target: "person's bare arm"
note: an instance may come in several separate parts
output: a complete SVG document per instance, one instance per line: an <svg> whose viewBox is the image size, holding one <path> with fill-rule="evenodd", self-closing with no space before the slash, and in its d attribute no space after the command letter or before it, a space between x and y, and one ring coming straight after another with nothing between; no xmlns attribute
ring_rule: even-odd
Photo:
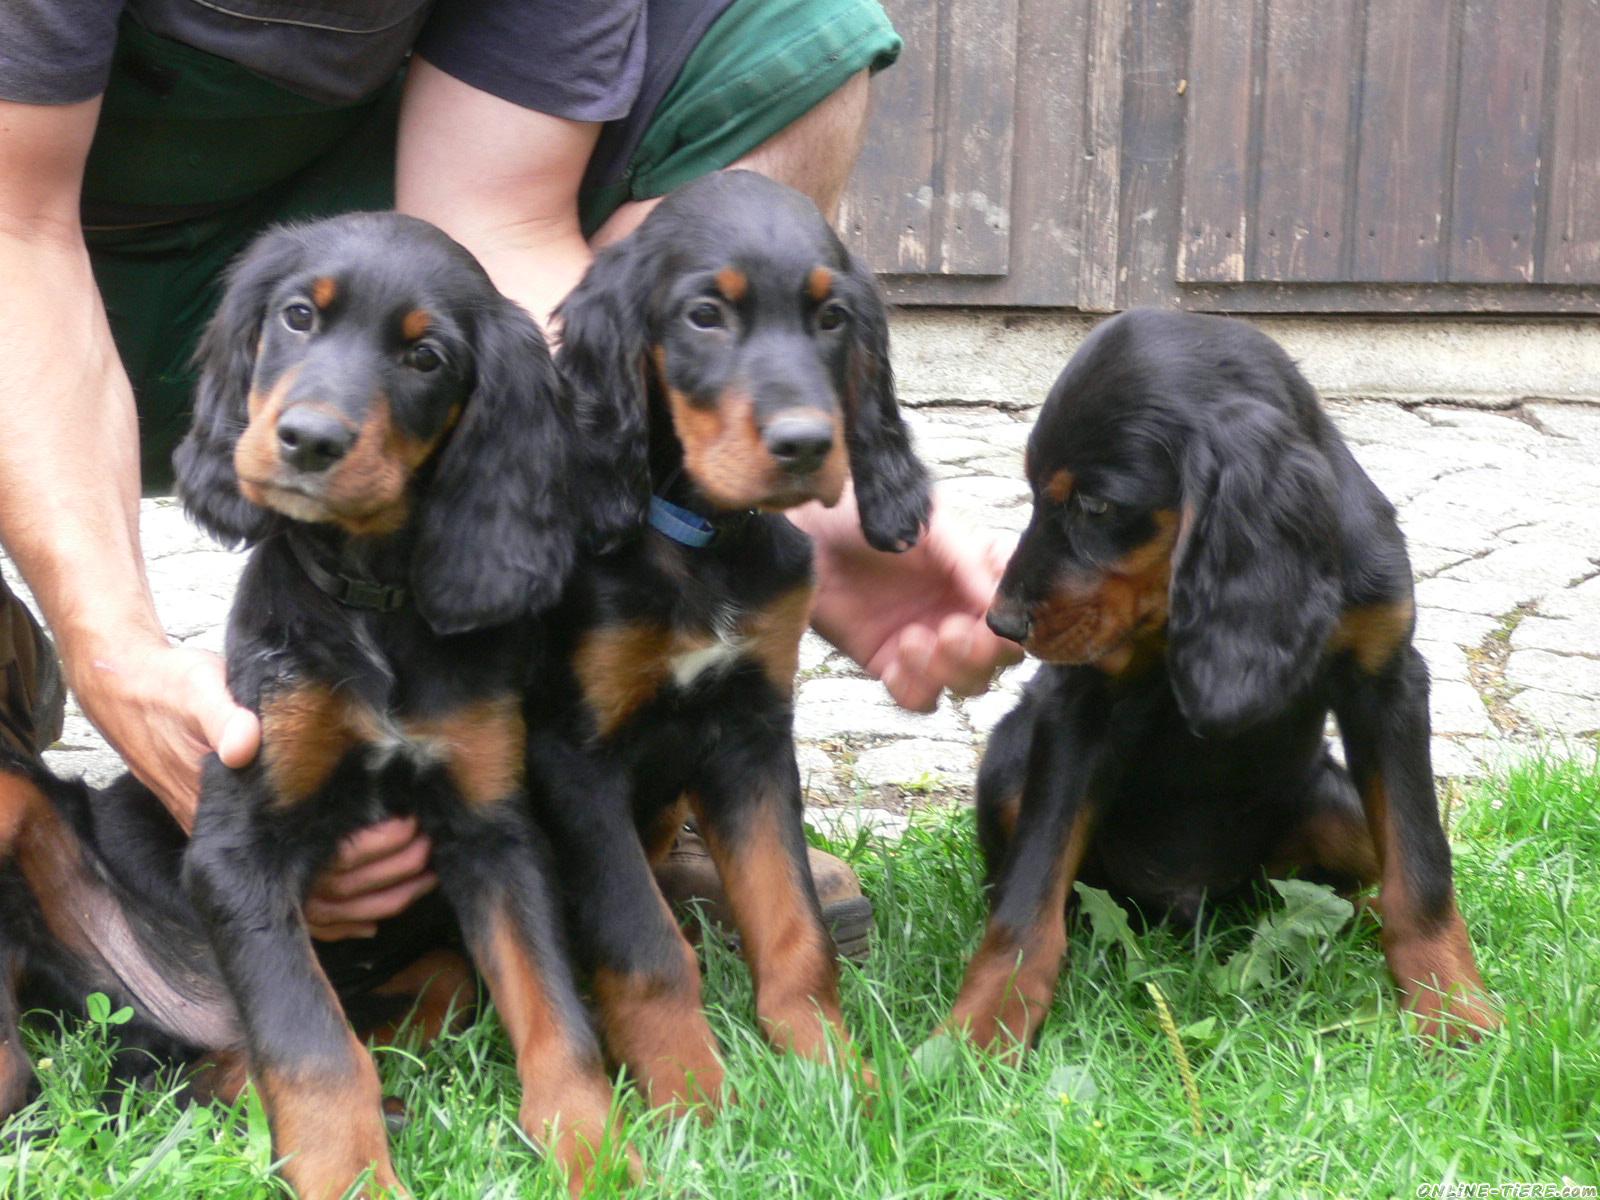
<svg viewBox="0 0 1600 1200"><path fill-rule="evenodd" d="M582 277L593 257L578 218L578 190L601 127L529 110L468 85L419 58L410 67L400 121L396 186L397 208L438 225L477 256L500 289L548 327L550 313Z"/></svg>
<svg viewBox="0 0 1600 1200"><path fill-rule="evenodd" d="M83 166L99 112L98 99L60 107L0 102L0 355L7 364L0 390L0 540L17 563L58 639L68 680L87 714L139 777L153 788L185 828L193 823L200 758L213 747L238 766L253 758L258 732L254 716L234 705L224 687L222 665L215 656L170 647L157 621L142 561L137 525L139 489L137 421L130 386L118 360L84 245L78 214Z"/></svg>

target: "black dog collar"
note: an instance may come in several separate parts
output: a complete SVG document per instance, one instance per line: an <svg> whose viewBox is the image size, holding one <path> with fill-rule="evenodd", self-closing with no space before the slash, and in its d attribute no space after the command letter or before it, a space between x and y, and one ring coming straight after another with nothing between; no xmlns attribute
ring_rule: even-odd
<svg viewBox="0 0 1600 1200"><path fill-rule="evenodd" d="M392 613L405 606L409 599L409 592L405 587L380 583L374 580L348 575L328 569L315 560L312 550L291 532L287 536L288 545L301 569L314 585L337 602L348 607L382 613Z"/></svg>

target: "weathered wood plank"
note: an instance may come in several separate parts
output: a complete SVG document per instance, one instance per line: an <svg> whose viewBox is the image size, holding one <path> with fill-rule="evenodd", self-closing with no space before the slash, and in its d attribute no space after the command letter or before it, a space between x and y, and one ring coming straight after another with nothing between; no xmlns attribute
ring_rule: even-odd
<svg viewBox="0 0 1600 1200"><path fill-rule="evenodd" d="M935 151L934 109L938 42L938 7L921 0L885 0L885 7L906 44L897 64L874 78L871 91L871 112L863 148L841 204L839 227L848 246L881 271L918 272L928 270L933 249L933 211Z"/></svg>
<svg viewBox="0 0 1600 1200"><path fill-rule="evenodd" d="M1548 6L1541 0L1518 4L1515 19L1509 19L1503 0L1465 0L1462 26L1461 75L1455 137L1448 279L1465 282L1531 281L1533 277L1539 181L1539 142Z"/></svg>
<svg viewBox="0 0 1600 1200"><path fill-rule="evenodd" d="M1557 65L1552 87L1554 106L1549 167L1546 172L1548 216L1540 278L1551 283L1600 283L1600 70L1600 0L1561 0L1558 12Z"/></svg>
<svg viewBox="0 0 1600 1200"><path fill-rule="evenodd" d="M1369 4L1363 98L1359 127L1360 159L1357 172L1352 277L1357 280L1433 282L1443 277L1441 234L1446 196L1447 90L1453 45L1450 29L1455 0L1409 0L1404 5L1380 2Z"/></svg>
<svg viewBox="0 0 1600 1200"><path fill-rule="evenodd" d="M1121 185L1121 155L1124 43L1128 5L1125 0L1092 0L1090 7L1091 34L1087 44L1085 144L1082 151L1087 167L1082 205L1084 237L1077 305L1082 310L1108 312L1116 308L1119 264L1119 208Z"/></svg>
<svg viewBox="0 0 1600 1200"><path fill-rule="evenodd" d="M1195 0L1191 25L1182 232L1178 270L1179 280L1227 282L1245 279L1248 196L1250 174L1249 137L1252 112L1252 66L1256 11L1256 0Z"/></svg>
<svg viewBox="0 0 1600 1200"><path fill-rule="evenodd" d="M966 0L950 0L945 9L950 33L943 41L948 47L946 122L942 130L944 217L939 271L946 274L1001 275L1008 269L1012 218L1011 205L1017 68L1018 0L992 0L978 5Z"/></svg>
<svg viewBox="0 0 1600 1200"><path fill-rule="evenodd" d="M1127 23L1122 162L1123 173L1119 236L1122 263L1118 302L1120 307L1174 304L1181 210L1184 125L1189 92L1187 59L1190 0L1132 0Z"/></svg>
<svg viewBox="0 0 1600 1200"><path fill-rule="evenodd" d="M1321 281L1341 278L1345 240L1346 166L1352 153L1350 118L1353 85L1359 65L1357 0L1268 0L1262 85L1259 190L1247 270L1249 278L1278 281Z"/></svg>

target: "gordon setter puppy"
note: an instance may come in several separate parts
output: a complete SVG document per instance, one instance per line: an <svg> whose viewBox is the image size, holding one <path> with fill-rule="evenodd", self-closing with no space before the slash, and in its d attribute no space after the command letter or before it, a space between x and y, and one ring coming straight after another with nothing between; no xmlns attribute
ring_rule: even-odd
<svg viewBox="0 0 1600 1200"><path fill-rule="evenodd" d="M991 918L948 1022L983 1044L1027 1045L1047 1012L1066 949L1064 911L1075 878L1113 890L1151 916L1196 917L1202 901L1295 869L1352 885L1379 884L1385 954L1394 977L1426 1030L1470 1035L1495 1024L1454 897L1450 851L1441 828L1429 758L1428 671L1413 645L1413 576L1393 508L1357 464L1308 385L1279 346L1245 323L1214 317L1136 310L1102 324L1084 344L1055 383L1028 442L1026 465L1034 509L988 615L991 627L1047 663L991 737L979 776L978 828L991 886ZM1322 732L1330 709L1337 718L1350 770L1331 760Z"/></svg>
<svg viewBox="0 0 1600 1200"><path fill-rule="evenodd" d="M649 505L646 533L586 563L550 623L562 649L544 684L529 693L530 790L560 855L577 951L592 974L604 1040L657 1104L718 1097L723 1072L701 1004L698 964L650 873L691 808L725 888L754 979L759 1020L773 1043L814 1058L827 1054L828 1033L845 1040L833 950L807 864L792 729L793 680L813 593L810 543L780 512L809 500L837 503L851 476L864 534L873 546L890 551L913 545L928 517L928 483L898 412L887 357L887 319L869 270L851 258L809 199L757 174L740 171L706 177L671 194L629 239L601 253L565 306L560 364L584 413L618 414L610 397L626 397L615 424L589 429L590 438L624 448L625 469L597 483L588 503L625 517Z"/></svg>
<svg viewBox="0 0 1600 1200"><path fill-rule="evenodd" d="M209 758L184 874L246 1033L250 1072L262 1095L287 1177L304 1197L340 1196L370 1166L377 1186L394 1186L375 1066L352 1032L300 915L312 878L350 831L388 815L413 814L434 843L432 866L511 1037L522 1087L521 1125L540 1141L560 1119L554 1151L578 1188L607 1134L611 1091L568 964L540 838L527 810L522 695L536 648L533 615L554 601L569 577L581 532L569 493L579 462L572 409L534 321L497 291L474 258L429 224L393 214L357 214L267 233L237 265L199 351L202 373L193 428L175 456L180 493L192 516L222 541L254 543L227 627L228 686L262 721L262 751L252 766L234 772Z"/></svg>

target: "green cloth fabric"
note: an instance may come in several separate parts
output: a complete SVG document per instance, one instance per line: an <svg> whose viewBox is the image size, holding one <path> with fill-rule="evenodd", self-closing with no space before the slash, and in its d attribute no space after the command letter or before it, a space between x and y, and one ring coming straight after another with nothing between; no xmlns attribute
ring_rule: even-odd
<svg viewBox="0 0 1600 1200"><path fill-rule="evenodd" d="M83 203L86 242L115 343L131 381L139 412L143 482L146 492L171 489L171 453L189 425L195 376L190 362L199 336L218 299L223 269L265 226L276 222L393 205L394 140L400 80L360 105L333 108L310 101L219 57L149 33L126 15L85 172Z"/></svg>
<svg viewBox="0 0 1600 1200"><path fill-rule="evenodd" d="M228 61L150 33L125 15L84 183L85 235L116 345L131 380L139 410L143 479L147 492L171 487L170 455L188 425L195 381L193 350L218 298L223 268L269 224L393 205L394 144L401 80L356 106L331 107L303 98ZM727 166L800 117L859 71L892 64L902 44L876 0L736 0L701 40L656 112L619 185L579 196L584 228L590 233L624 202L659 196L689 180Z"/></svg>
<svg viewBox="0 0 1600 1200"><path fill-rule="evenodd" d="M662 102L620 182L579 198L584 233L591 234L624 202L658 197L696 178L729 165L798 119L860 71L885 69L897 59L903 44L877 0L736 0L707 31Z"/></svg>

